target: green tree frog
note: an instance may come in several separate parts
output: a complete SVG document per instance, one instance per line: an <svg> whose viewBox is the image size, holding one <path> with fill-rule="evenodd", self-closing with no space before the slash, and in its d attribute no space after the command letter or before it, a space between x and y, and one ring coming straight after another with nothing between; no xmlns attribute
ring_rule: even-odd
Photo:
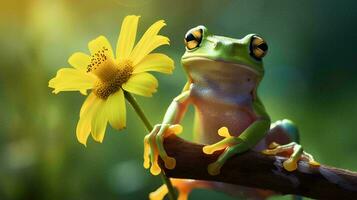
<svg viewBox="0 0 357 200"><path fill-rule="evenodd" d="M166 168L173 169L176 163L175 158L168 156L163 145L163 140L167 135L180 132L182 128L178 125L183 117L188 106L193 105L195 109L194 132L195 142L204 144L203 153L210 154L219 150L225 149L216 161L207 166L208 173L213 176L219 174L221 168L228 159L233 156L249 150L259 151L265 154L272 155L286 152L290 157L282 164L287 171L293 171L297 169L297 163L300 159L307 160L310 164L315 166L319 165L310 154L306 153L299 144L299 136L298 129L292 121L286 119L278 121L272 124L270 118L257 94L257 88L264 75L264 71L262 59L267 54L268 48L267 43L259 36L255 34L249 34L241 39L230 38L211 34L205 26L198 26L189 30L184 38L186 50L181 60L183 66L187 74L188 81L181 94L174 98L167 111L161 124L156 125L152 132L145 137L144 143L144 165L147 169L151 166L150 171L154 174L159 174L161 169L157 164L158 156L162 157ZM178 189L180 193L179 199L186 199L189 191L195 188L213 188L227 192L228 185L214 182L173 179L173 183ZM262 198L271 195L264 192L257 192L249 188L239 187L240 194ZM150 199L162 199L167 191L166 187L162 186L150 195Z"/></svg>

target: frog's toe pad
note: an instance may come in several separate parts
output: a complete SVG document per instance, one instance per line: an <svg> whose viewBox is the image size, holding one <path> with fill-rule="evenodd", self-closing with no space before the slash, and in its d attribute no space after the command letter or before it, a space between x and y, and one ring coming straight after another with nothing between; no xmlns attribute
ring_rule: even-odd
<svg viewBox="0 0 357 200"><path fill-rule="evenodd" d="M203 149L202 149L205 154L213 154L214 150L210 145L206 145L208 146L204 146Z"/></svg>
<svg viewBox="0 0 357 200"><path fill-rule="evenodd" d="M297 161L291 158L287 159L287 160L283 162L283 165L284 169L285 169L290 172L293 171L295 171L297 168Z"/></svg>
<svg viewBox="0 0 357 200"><path fill-rule="evenodd" d="M275 142L273 142L269 144L268 148L270 149L274 149L278 147L279 146L281 145Z"/></svg>
<svg viewBox="0 0 357 200"><path fill-rule="evenodd" d="M166 186L167 185L163 185L160 187L155 191L150 193L149 195L149 199L152 200L163 200L165 196L168 192L168 190Z"/></svg>
<svg viewBox="0 0 357 200"><path fill-rule="evenodd" d="M312 161L309 161L310 166L315 167L319 167L320 165L320 163L314 160L310 160Z"/></svg>
<svg viewBox="0 0 357 200"><path fill-rule="evenodd" d="M170 132L171 130L173 134L177 135L181 133L182 133L183 129L183 127L179 124L173 124L175 125L171 125L169 128Z"/></svg>
<svg viewBox="0 0 357 200"><path fill-rule="evenodd" d="M213 176L221 174L220 173L221 165L219 163L215 162L208 165L208 173Z"/></svg>
<svg viewBox="0 0 357 200"><path fill-rule="evenodd" d="M150 167L150 160L145 158L144 159L143 166L145 169L149 169Z"/></svg>
<svg viewBox="0 0 357 200"><path fill-rule="evenodd" d="M151 174L153 174L155 176L160 174L161 173L161 169L157 163L156 161L155 163L153 163L150 169Z"/></svg>
<svg viewBox="0 0 357 200"><path fill-rule="evenodd" d="M167 169L174 169L176 165L176 159L171 157L168 157L164 160L165 166Z"/></svg>
<svg viewBox="0 0 357 200"><path fill-rule="evenodd" d="M268 155L276 155L277 154L275 150L274 152L274 149L266 149L260 152L263 154Z"/></svg>
<svg viewBox="0 0 357 200"><path fill-rule="evenodd" d="M228 128L226 127L221 127L218 131L218 135L219 135L225 138L229 138L232 137L229 132Z"/></svg>

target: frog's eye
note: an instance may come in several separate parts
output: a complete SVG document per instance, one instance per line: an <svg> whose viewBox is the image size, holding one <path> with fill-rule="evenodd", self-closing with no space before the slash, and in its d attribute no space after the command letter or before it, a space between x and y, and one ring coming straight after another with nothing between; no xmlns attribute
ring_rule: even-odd
<svg viewBox="0 0 357 200"><path fill-rule="evenodd" d="M255 58L258 60L261 60L266 54L268 50L268 46L267 44L261 37L257 36L253 36L251 40L250 47L250 54Z"/></svg>
<svg viewBox="0 0 357 200"><path fill-rule="evenodd" d="M200 28L195 28L197 29L192 29L187 32L184 39L185 45L188 50L194 49L195 48L199 46L202 40L203 30Z"/></svg>

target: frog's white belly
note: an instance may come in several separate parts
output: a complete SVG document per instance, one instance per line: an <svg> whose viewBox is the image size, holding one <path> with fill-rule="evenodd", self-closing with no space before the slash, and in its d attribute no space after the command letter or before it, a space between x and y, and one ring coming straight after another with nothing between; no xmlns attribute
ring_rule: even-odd
<svg viewBox="0 0 357 200"><path fill-rule="evenodd" d="M195 141L204 144L211 144L222 140L223 138L217 134L218 129L224 126L228 128L231 134L231 135L238 136L251 124L256 120L252 107L252 97L248 94L244 95L228 96L214 92L215 94L211 91L201 89L198 87L192 87L191 96L192 103L194 104L197 118L195 122L196 129L194 130L196 135Z"/></svg>

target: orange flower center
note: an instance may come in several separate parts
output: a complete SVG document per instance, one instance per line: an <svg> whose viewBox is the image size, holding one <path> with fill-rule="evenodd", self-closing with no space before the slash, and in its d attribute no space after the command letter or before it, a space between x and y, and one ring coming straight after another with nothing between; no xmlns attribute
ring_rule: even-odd
<svg viewBox="0 0 357 200"><path fill-rule="evenodd" d="M133 71L132 61L128 60L124 60L118 63L113 59L107 55L108 49L104 48L91 56L91 62L87 68L87 72L92 72L98 77L98 81L93 89L94 94L98 97L102 99L106 99L112 94L118 91L124 83L128 81Z"/></svg>

